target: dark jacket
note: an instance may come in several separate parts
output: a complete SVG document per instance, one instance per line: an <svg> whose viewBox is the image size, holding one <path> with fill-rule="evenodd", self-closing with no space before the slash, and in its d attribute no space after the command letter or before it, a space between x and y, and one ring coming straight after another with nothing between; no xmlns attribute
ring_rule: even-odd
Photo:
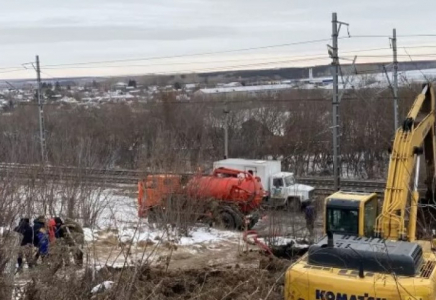
<svg viewBox="0 0 436 300"><path fill-rule="evenodd" d="M311 222L313 222L314 221L316 216L315 207L312 205L308 205L305 209L305 217L306 221Z"/></svg>
<svg viewBox="0 0 436 300"><path fill-rule="evenodd" d="M18 226L14 228L14 232L15 231L19 233L23 236L21 242L21 246L24 246L29 244L33 244L34 236L33 228L30 225L29 219L21 219Z"/></svg>
<svg viewBox="0 0 436 300"><path fill-rule="evenodd" d="M55 217L54 219L56 224L55 227L55 235L56 239L60 238L64 238L64 233L62 228L63 222L60 217Z"/></svg>

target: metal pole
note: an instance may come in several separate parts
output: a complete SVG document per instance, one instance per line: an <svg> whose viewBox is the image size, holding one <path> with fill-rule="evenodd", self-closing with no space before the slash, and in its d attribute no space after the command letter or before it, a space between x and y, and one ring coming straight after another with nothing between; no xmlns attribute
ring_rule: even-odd
<svg viewBox="0 0 436 300"><path fill-rule="evenodd" d="M393 32L392 44L393 50L393 84L394 104L394 122L395 122L394 127L395 133L398 127L398 118L399 120L398 113L398 70L397 49L397 43L396 30L394 27Z"/></svg>
<svg viewBox="0 0 436 300"><path fill-rule="evenodd" d="M333 51L332 56L333 90L332 108L333 110L332 116L333 116L333 156L334 182L334 186L335 190L340 190L340 172L339 147L339 97L338 82L339 70L338 47L338 29L337 14L333 12L332 17L332 41L333 45L332 50Z"/></svg>
<svg viewBox="0 0 436 300"><path fill-rule="evenodd" d="M228 116L230 111L228 110L227 105L223 111L225 115L224 133L224 159L227 159L228 157Z"/></svg>
<svg viewBox="0 0 436 300"><path fill-rule="evenodd" d="M40 138L41 154L42 164L44 165L46 162L46 149L45 138L44 125L43 108L42 89L40 71L40 66L39 57L40 56L36 55L36 69L37 75L38 95L39 120Z"/></svg>

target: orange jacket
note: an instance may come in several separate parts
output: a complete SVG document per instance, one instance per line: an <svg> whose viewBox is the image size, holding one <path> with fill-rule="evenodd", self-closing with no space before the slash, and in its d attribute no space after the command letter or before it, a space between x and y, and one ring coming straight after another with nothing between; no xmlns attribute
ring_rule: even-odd
<svg viewBox="0 0 436 300"><path fill-rule="evenodd" d="M56 223L54 219L52 217L48 222L48 229L49 239L50 243L56 240L55 233L56 227Z"/></svg>

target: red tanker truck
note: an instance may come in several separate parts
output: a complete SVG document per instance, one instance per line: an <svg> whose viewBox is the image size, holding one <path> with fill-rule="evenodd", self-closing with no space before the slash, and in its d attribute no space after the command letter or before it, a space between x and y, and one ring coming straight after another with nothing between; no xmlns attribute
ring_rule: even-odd
<svg viewBox="0 0 436 300"><path fill-rule="evenodd" d="M212 174L207 176L201 175L194 176L183 186L181 176L177 175L148 175L145 180L140 181L138 185L138 204L139 208L138 212L140 217L150 216L158 209L165 209L168 198L183 199L184 203L189 202L201 208L201 217L209 216L207 219L219 219L227 229L241 229L245 227L251 228L257 222L259 215L257 211L260 206L265 193L259 178L248 172L225 168L216 168Z"/></svg>

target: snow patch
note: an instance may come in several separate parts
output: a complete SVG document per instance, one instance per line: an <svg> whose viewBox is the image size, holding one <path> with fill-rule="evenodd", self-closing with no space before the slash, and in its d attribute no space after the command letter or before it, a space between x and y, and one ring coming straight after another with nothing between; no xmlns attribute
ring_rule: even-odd
<svg viewBox="0 0 436 300"><path fill-rule="evenodd" d="M127 228L121 229L118 235L120 242L128 242L137 243L141 241L151 241L155 243L159 241L170 242L181 245L191 245L209 243L213 243L225 240L236 239L241 235L239 233L211 228L199 227L193 228L189 231L188 236L181 236L176 229L156 229L145 224L143 226L136 228Z"/></svg>
<svg viewBox="0 0 436 300"><path fill-rule="evenodd" d="M87 242L91 242L95 240L95 231L89 228L83 228L85 240Z"/></svg>
<svg viewBox="0 0 436 300"><path fill-rule="evenodd" d="M224 240L232 239L232 238L236 239L241 235L236 232L227 231L210 228L197 228L190 232L191 237L182 237L179 243L182 245L190 245L202 243L211 243L218 242Z"/></svg>
<svg viewBox="0 0 436 300"><path fill-rule="evenodd" d="M92 295L93 294L99 293L111 289L114 283L113 281L104 281L104 282L94 287L91 291Z"/></svg>
<svg viewBox="0 0 436 300"><path fill-rule="evenodd" d="M265 238L259 238L257 239L263 243L268 244L270 244L269 243L276 246L282 246L291 244L295 248L308 248L309 246L306 242L306 241L300 239L296 239L292 237L278 236L276 237L267 239Z"/></svg>

